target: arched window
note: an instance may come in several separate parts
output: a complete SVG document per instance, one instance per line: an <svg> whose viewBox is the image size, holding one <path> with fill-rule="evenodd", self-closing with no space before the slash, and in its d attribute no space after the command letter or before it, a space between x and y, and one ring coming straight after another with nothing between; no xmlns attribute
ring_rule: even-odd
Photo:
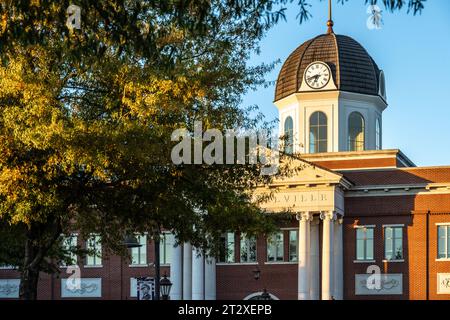
<svg viewBox="0 0 450 320"><path fill-rule="evenodd" d="M293 120L291 116L289 116L285 119L284 126L285 145L284 149L285 153L290 154L294 153L293 152L293 143L294 139L293 134Z"/></svg>
<svg viewBox="0 0 450 320"><path fill-rule="evenodd" d="M350 114L348 122L348 147L349 151L363 151L365 148L365 125L363 116L359 112L354 112Z"/></svg>
<svg viewBox="0 0 450 320"><path fill-rule="evenodd" d="M380 121L377 117L376 122L376 150L381 150L381 128Z"/></svg>
<svg viewBox="0 0 450 320"><path fill-rule="evenodd" d="M309 141L310 145L309 150L310 153L316 153L327 152L327 119L326 115L322 112L314 112L310 118L310 136Z"/></svg>
<svg viewBox="0 0 450 320"><path fill-rule="evenodd" d="M384 72L382 71L380 71L379 78L379 93L386 101L386 88Z"/></svg>

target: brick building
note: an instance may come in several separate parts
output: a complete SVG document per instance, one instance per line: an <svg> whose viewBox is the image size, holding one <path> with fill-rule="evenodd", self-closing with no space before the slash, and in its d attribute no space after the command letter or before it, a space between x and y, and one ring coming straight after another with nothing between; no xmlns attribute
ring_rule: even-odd
<svg viewBox="0 0 450 320"><path fill-rule="evenodd" d="M274 191L274 198L263 205L266 210L274 213L292 211L292 221L280 227L280 231L267 240L263 236L255 239L232 233L223 235L223 254L215 259L204 259L187 243L173 248L173 237L167 232L161 244L162 274L167 272L173 284L171 299L255 299L266 289L273 299L450 299L450 167L417 167L400 150L382 150L382 114L387 106L386 86L383 72L362 46L352 38L334 34L330 19L328 32L303 43L288 58L281 69L275 92L275 104L279 111L280 135L288 135L285 152L300 154L302 158L293 161L301 170L293 177L278 179L259 191ZM66 243L86 245L98 249L98 255L79 261L82 284L79 290L68 290L66 268L62 267L60 275L40 275L39 299L136 299L136 276L154 276L153 243L143 235L138 238L143 247L132 249L132 261L125 261L119 257L102 254L100 240L95 238L84 244L75 235ZM0 299L18 298L18 274L13 268L3 267L0 271Z"/></svg>

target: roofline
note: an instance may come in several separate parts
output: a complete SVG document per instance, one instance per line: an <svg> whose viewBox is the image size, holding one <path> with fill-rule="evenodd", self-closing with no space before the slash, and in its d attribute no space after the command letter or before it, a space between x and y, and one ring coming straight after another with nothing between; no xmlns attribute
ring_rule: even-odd
<svg viewBox="0 0 450 320"><path fill-rule="evenodd" d="M327 160L327 158L340 157L347 157L345 156L351 157L358 156L382 154L389 155L397 155L398 158L411 167L417 167L400 149L383 149L381 150L375 150L353 151L327 152L325 153L311 153L302 155L302 157L305 157L309 159L319 159L323 161Z"/></svg>

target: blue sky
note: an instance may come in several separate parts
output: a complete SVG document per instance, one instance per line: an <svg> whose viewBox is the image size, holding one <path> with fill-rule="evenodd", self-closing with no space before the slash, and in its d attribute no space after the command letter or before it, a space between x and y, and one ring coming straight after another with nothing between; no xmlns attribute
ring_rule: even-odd
<svg viewBox="0 0 450 320"><path fill-rule="evenodd" d="M446 0L427 1L421 15L406 14L406 8L399 12L389 13L381 6L384 23L381 30L369 30L365 24L368 17L364 0L353 0L342 5L333 0L334 33L350 36L361 43L385 73L389 106L383 114L383 149L401 149L417 166L450 165L450 1ZM296 19L297 9L295 3L287 8L287 22L282 21L270 31L261 43L261 54L251 58L251 64L274 61L279 59L283 62L293 50L305 41L326 31L326 26L328 1L311 0L312 6L310 10L312 18L300 25ZM274 86L247 93L244 99L244 105L257 104L268 120L278 118L277 110L273 104ZM281 66L281 62L266 79L275 81Z"/></svg>

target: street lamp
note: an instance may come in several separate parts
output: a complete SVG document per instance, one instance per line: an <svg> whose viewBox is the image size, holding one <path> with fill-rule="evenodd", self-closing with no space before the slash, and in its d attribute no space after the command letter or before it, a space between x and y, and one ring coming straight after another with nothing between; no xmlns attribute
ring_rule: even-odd
<svg viewBox="0 0 450 320"><path fill-rule="evenodd" d="M263 293L260 295L259 300L272 300L271 296L270 295L267 291L265 287L263 290Z"/></svg>
<svg viewBox="0 0 450 320"><path fill-rule="evenodd" d="M258 267L257 267L253 270L254 278L255 280L259 280L261 271L260 271Z"/></svg>
<svg viewBox="0 0 450 320"><path fill-rule="evenodd" d="M266 288L264 288L262 294L255 299L260 300L272 300L272 299L269 293L268 293ZM252 271L254 276L255 281L260 279L261 272L257 265L256 268Z"/></svg>
<svg viewBox="0 0 450 320"><path fill-rule="evenodd" d="M138 241L136 237L132 235L125 235L123 242L123 246L124 245L128 248L135 248L143 246L138 242Z"/></svg>
<svg viewBox="0 0 450 320"><path fill-rule="evenodd" d="M163 279L160 280L160 289L162 297L162 300L169 300L170 298L169 296L172 285L171 281L168 279L166 274L164 274Z"/></svg>

